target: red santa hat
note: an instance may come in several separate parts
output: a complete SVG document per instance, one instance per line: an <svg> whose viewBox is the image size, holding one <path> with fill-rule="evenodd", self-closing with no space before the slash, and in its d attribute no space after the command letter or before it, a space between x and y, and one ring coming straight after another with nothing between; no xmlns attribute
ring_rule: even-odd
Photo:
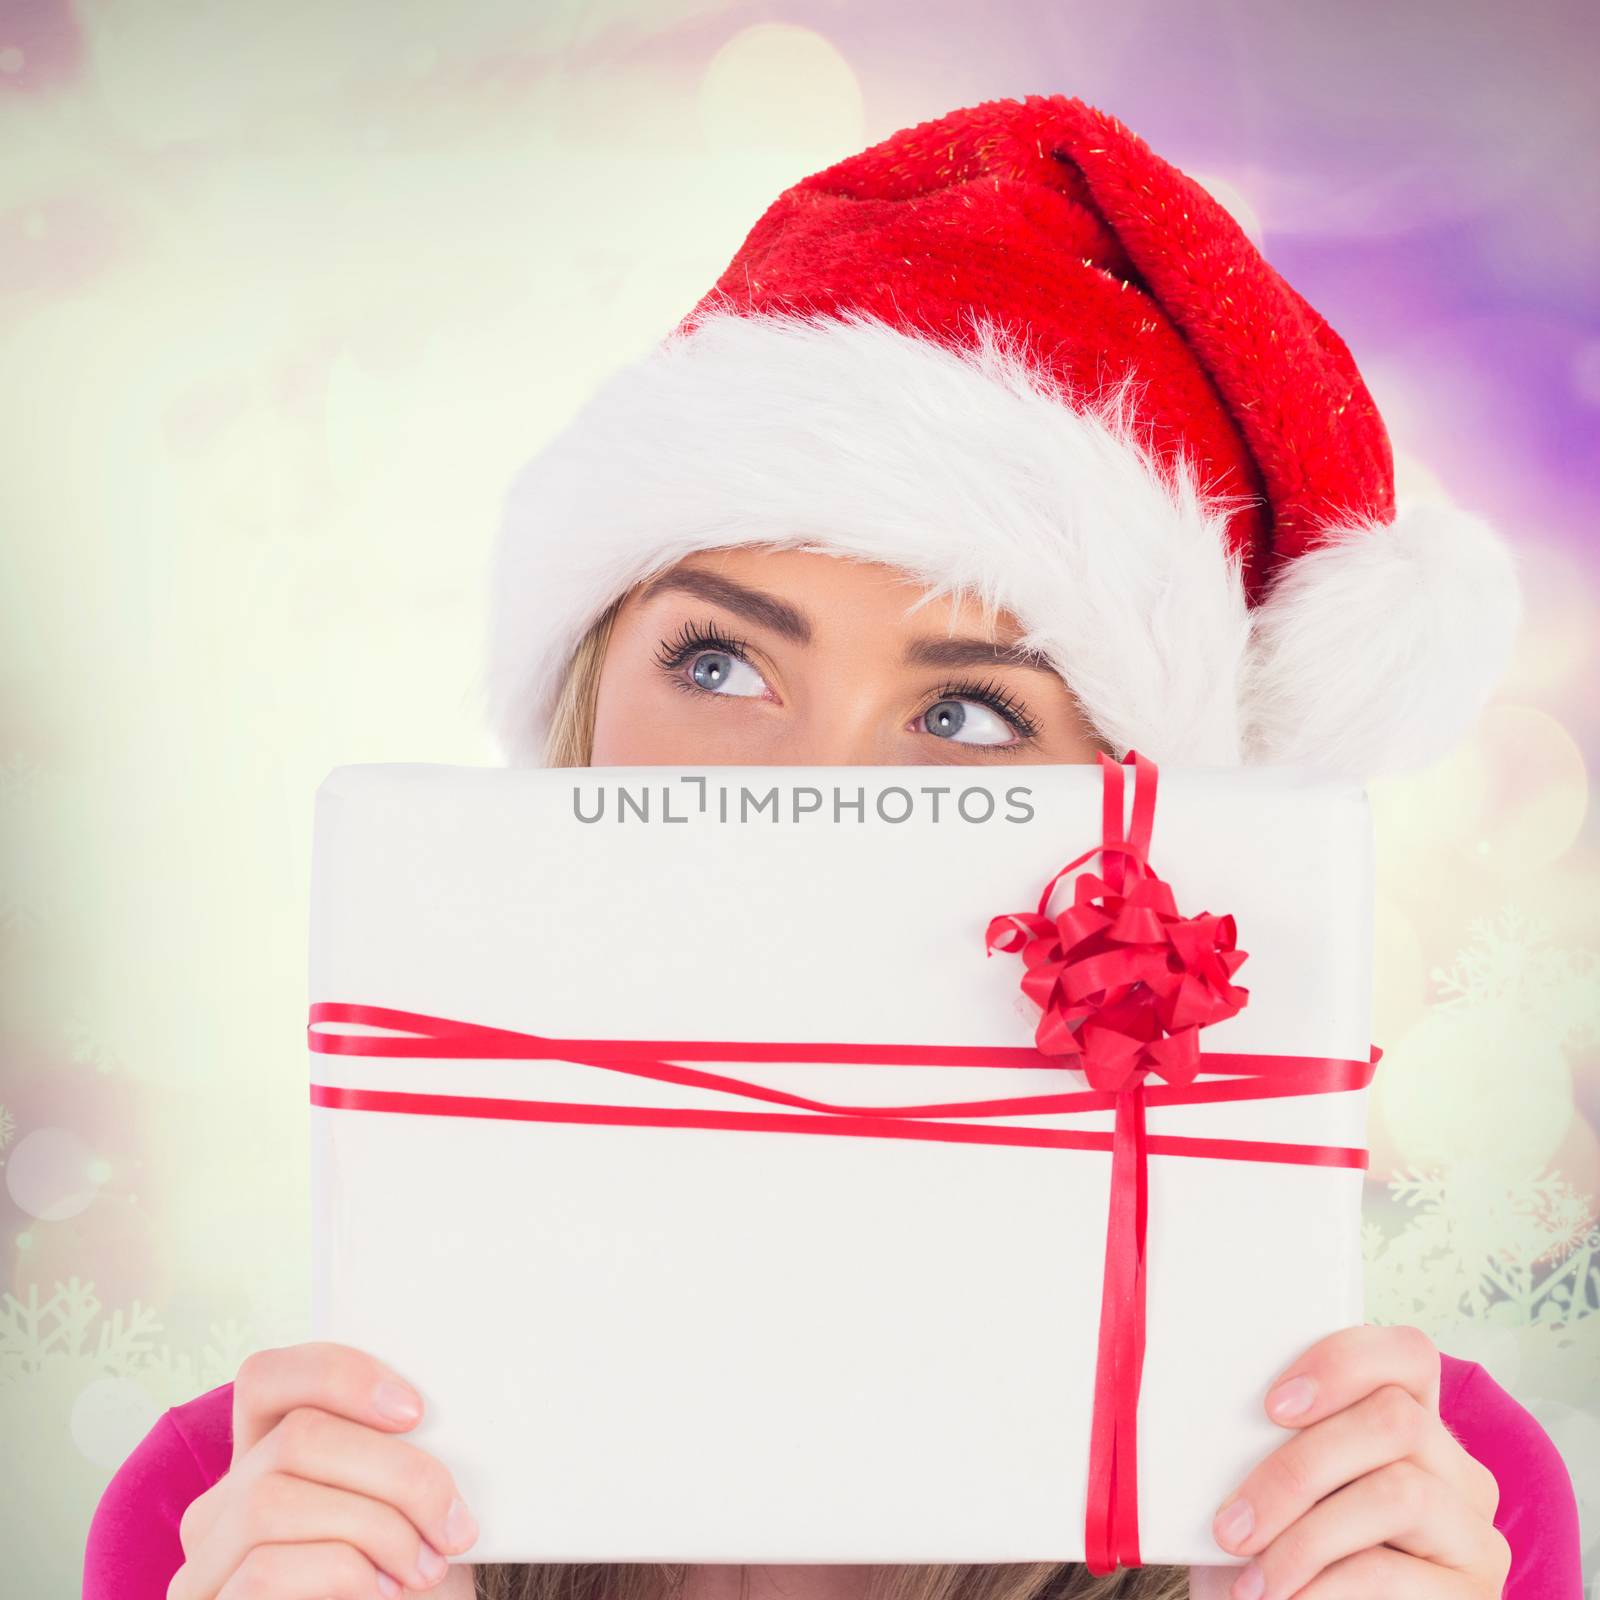
<svg viewBox="0 0 1600 1600"><path fill-rule="evenodd" d="M611 378L513 481L493 565L490 721L510 762L538 764L555 693L578 638L615 597L697 549L780 544L889 563L923 581L928 595L959 592L1012 613L1119 755L1132 746L1163 764L1299 763L1368 776L1431 760L1460 736L1504 669L1519 617L1512 558L1483 520L1441 502L1396 509L1391 443L1346 344L1267 262L1223 206L1117 120L1072 97L990 101L915 126L791 186L765 211L718 282L655 349Z"/></svg>

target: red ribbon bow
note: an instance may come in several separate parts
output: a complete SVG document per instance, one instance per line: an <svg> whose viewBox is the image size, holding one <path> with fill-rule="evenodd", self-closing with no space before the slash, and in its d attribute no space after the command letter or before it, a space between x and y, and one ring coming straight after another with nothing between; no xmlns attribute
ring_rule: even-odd
<svg viewBox="0 0 1600 1600"><path fill-rule="evenodd" d="M1199 1029L1236 1014L1248 1000L1248 990L1230 983L1247 954L1237 949L1234 918L1209 914L1179 916L1171 889L1145 860L1146 840L1122 838L1119 829L1050 878L1036 911L995 916L986 933L987 951L1021 952L1025 969L1020 987L1043 1011L1036 1032L1037 1048L1083 1071L1091 1087L1116 1092L1152 1071L1173 1084L1190 1084L1200 1069ZM1052 919L1046 909L1058 880L1098 853L1105 857L1104 876L1086 872L1076 878L1073 902ZM1118 825L1121 820L1121 766L1101 756ZM1137 778L1153 798L1157 768L1130 751Z"/></svg>
<svg viewBox="0 0 1600 1600"><path fill-rule="evenodd" d="M1121 765L1102 754L1103 841L1064 866L1045 886L1036 911L996 916L986 931L986 950L1022 954L1022 990L1041 1007L1036 1047L1083 1072L1091 1088L1116 1094L1112 1171L1086 1511L1086 1564L1095 1575L1140 1564L1137 1517L1136 1408L1143 1364L1147 1174L1144 1087L1149 1073L1186 1087L1200 1071L1199 1029L1241 1011L1249 991L1230 982L1247 955L1238 949L1232 916L1179 916L1171 889L1147 863L1158 773L1154 764L1130 751ZM1102 871L1077 876L1072 903L1053 918L1046 911L1057 882L1098 854ZM1132 831L1124 826L1124 770L1136 771Z"/></svg>

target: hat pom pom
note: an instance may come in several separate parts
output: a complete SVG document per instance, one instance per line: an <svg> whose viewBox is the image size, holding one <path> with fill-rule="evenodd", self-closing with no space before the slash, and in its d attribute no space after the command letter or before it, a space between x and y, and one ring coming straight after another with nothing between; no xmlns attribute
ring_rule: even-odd
<svg viewBox="0 0 1600 1600"><path fill-rule="evenodd" d="M1359 521L1323 529L1317 546L1286 562L1255 614L1244 688L1247 758L1252 763L1304 764L1367 778L1414 769L1443 755L1469 727L1506 669L1521 621L1521 591L1513 556L1494 529L1483 519L1447 503L1428 501L1402 506L1393 522Z"/></svg>

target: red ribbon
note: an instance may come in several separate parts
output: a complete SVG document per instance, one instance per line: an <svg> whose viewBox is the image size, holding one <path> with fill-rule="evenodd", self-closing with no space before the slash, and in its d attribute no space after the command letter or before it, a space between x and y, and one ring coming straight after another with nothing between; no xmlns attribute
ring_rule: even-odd
<svg viewBox="0 0 1600 1600"><path fill-rule="evenodd" d="M1156 767L1131 752L1123 765L1103 757L1103 839L1048 881L1036 912L997 917L988 925L987 947L1024 954L1023 989L1043 1007L1034 1047L790 1042L554 1038L384 1007L338 1002L314 1002L308 1020L308 1046L316 1053L386 1059L560 1061L790 1109L776 1112L667 1108L348 1088L312 1083L310 1102L324 1108L552 1122L897 1138L1112 1152L1112 1167L1085 1519L1086 1564L1095 1575L1138 1564L1136 1418L1145 1339L1146 1161L1151 1154L1365 1169L1365 1148L1147 1134L1144 1107L1342 1092L1369 1084L1381 1053L1375 1046L1366 1060L1206 1052L1198 1049L1197 1029L1238 1011L1248 994L1228 981L1241 962L1231 917L1182 918L1146 860L1154 812ZM1083 1071L1088 1089L975 1101L895 1106L837 1104L685 1065L691 1061L980 1067ZM982 1119L1093 1111L1115 1109L1113 1132L985 1123ZM1053 920L1045 912L1058 879L1100 853L1103 871L1080 877L1072 907ZM1123 825L1123 775L1129 763L1136 773L1132 832ZM395 1029L386 1035L318 1032L321 1023ZM1202 1083L1199 1072L1226 1075Z"/></svg>
<svg viewBox="0 0 1600 1600"><path fill-rule="evenodd" d="M1036 912L997 916L985 935L988 950L1020 951L1025 968L1021 987L1042 1009L1035 1036L1039 1049L1082 1071L1091 1086L1115 1094L1113 1154L1097 1360L1085 1533L1086 1563L1095 1575L1140 1563L1137 1515L1137 1413L1145 1340L1147 1182L1146 1081L1152 1073L1179 1087L1192 1083L1200 1067L1199 1028L1235 1015L1248 1000L1248 991L1230 982L1247 955L1237 949L1232 916L1179 916L1171 889L1148 864L1158 775L1156 765L1131 751L1121 765L1102 754L1102 842L1065 865L1045 884ZM1059 879L1099 854L1102 874L1079 873L1071 904L1052 918L1046 910ZM1124 824L1124 771L1130 763L1136 772L1132 828Z"/></svg>

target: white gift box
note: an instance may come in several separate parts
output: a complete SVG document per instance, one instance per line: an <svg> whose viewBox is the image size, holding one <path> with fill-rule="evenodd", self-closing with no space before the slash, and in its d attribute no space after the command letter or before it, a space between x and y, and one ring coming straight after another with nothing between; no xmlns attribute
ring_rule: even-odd
<svg viewBox="0 0 1600 1600"><path fill-rule="evenodd" d="M448 1464L481 1526L470 1561L963 1562L1081 1561L1112 1160L1109 1150L823 1132L830 1115L584 1062L583 1039L1030 1048L1039 1017L1015 955L984 950L991 917L1034 909L1050 876L1101 838L1102 773L1095 766L488 769L379 764L334 769L316 796L310 956L312 1006L371 1006L568 1042L544 1058L311 1053L315 1336L368 1349L419 1387L427 1414L406 1437ZM1147 1330L1137 1421L1138 1541L1144 1564L1229 1563L1210 1533L1216 1504L1288 1434L1262 1410L1267 1382L1308 1345L1362 1319L1361 1168L1153 1153L1148 1158ZM1184 912L1234 915L1249 1003L1200 1035L1204 1051L1368 1060L1374 879L1370 814L1361 786L1295 769L1162 770L1150 858ZM1084 1075L1063 1066L856 1064L702 1056L697 1069L833 1105L904 1107L1082 1090ZM1147 1107L1150 1135L1363 1148L1367 1092L1335 1092ZM1108 1109L948 1120L995 1128L1111 1131ZM564 1106L634 1108L638 1125L560 1119ZM317 1033L393 1034L348 1021Z"/></svg>

